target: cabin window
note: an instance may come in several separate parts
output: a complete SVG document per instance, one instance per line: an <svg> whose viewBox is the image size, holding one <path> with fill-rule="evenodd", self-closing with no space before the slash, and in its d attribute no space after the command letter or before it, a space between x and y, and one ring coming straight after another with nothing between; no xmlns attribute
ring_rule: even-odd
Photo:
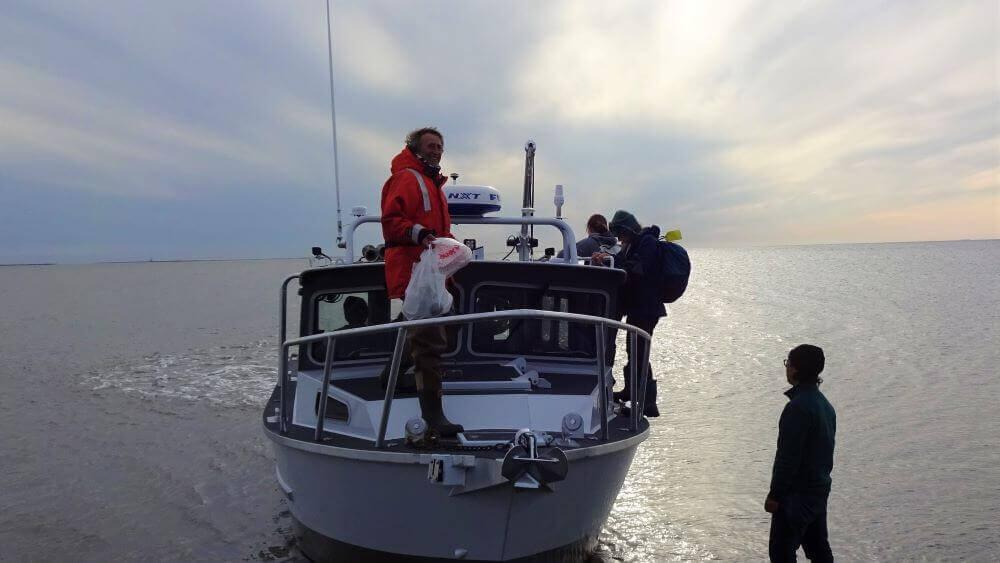
<svg viewBox="0 0 1000 563"><path fill-rule="evenodd" d="M577 357L592 357L596 356L595 341L595 327L591 324L563 321L528 319L506 319L497 321L483 321L472 324L472 350L477 353L493 353L517 355L547 355ZM551 311L576 313L602 317L606 316L607 300L602 293L560 289L493 286L482 286L476 292L474 298L474 312L486 312L519 309L537 309Z"/></svg>
<svg viewBox="0 0 1000 563"><path fill-rule="evenodd" d="M390 307L386 291L381 289L368 291L330 292L317 294L314 299L313 316L314 323L313 334L331 331L337 331L385 323L389 321ZM334 360L363 359L390 355L394 344L394 335L390 330L376 335L340 337L336 339ZM312 344L310 352L314 363L323 364L326 352L326 342L320 342Z"/></svg>
<svg viewBox="0 0 1000 563"><path fill-rule="evenodd" d="M313 334L383 324L399 318L401 306L401 300L389 300L385 289L317 293L313 299ZM334 361L378 359L390 357L395 344L396 332L391 329L381 332L360 336L344 336L336 339ZM310 345L310 358L315 364L324 365L326 351L326 341ZM447 330L448 350L455 350L457 346L459 327L451 325Z"/></svg>

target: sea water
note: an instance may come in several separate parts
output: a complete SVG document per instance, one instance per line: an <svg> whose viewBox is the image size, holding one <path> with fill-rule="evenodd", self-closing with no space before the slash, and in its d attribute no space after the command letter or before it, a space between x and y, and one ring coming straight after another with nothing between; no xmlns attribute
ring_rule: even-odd
<svg viewBox="0 0 1000 563"><path fill-rule="evenodd" d="M828 520L834 553L843 560L967 559L992 561L1000 557L1000 428L998 366L1000 357L1000 241L953 242L718 249L690 248L693 271L688 291L655 330L652 362L659 385L661 417L652 421L651 436L641 447L602 536L597 558L610 561L765 560L769 517L763 510L786 383L782 363L789 349L802 342L823 346L827 359L822 389L838 411L838 433ZM260 409L275 383L279 283L308 265L305 259L79 265L0 268L0 555L0 560L299 560L286 504L276 484L270 445L260 428ZM296 332L294 309L289 316L291 333Z"/></svg>

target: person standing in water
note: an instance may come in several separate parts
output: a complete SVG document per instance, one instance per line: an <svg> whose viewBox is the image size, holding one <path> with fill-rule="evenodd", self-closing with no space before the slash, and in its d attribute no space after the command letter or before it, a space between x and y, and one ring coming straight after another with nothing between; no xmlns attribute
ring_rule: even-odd
<svg viewBox="0 0 1000 563"><path fill-rule="evenodd" d="M819 375L824 369L825 357L821 348L806 343L791 350L784 362L786 379L792 387L784 393L789 399L780 416L777 445L770 488L764 503L764 510L772 515L769 542L769 557L772 562L796 561L796 550L801 546L809 560L816 562L833 562L833 554L828 540L827 517L827 502L831 488L831 477L836 427L836 412L818 388L822 381Z"/></svg>

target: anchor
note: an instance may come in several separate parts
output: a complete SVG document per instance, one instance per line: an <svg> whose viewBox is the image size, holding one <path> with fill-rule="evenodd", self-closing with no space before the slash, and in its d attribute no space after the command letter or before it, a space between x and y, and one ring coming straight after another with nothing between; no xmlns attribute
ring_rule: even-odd
<svg viewBox="0 0 1000 563"><path fill-rule="evenodd" d="M509 450L504 458L501 469L501 475L513 483L515 488L522 489L540 489L551 491L548 484L565 479L569 468L568 459L562 450L557 447L538 447L537 438L533 432L528 429L523 429L516 434L514 441L514 446Z"/></svg>

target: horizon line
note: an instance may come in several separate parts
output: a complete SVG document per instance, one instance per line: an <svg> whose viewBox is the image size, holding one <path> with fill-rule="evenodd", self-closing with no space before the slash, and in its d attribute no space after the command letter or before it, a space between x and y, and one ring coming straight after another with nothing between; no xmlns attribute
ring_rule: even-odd
<svg viewBox="0 0 1000 563"><path fill-rule="evenodd" d="M18 262L0 263L0 267L33 266L84 265L113 264L166 263L251 261L310 259L308 256L287 256L285 257L240 257L218 258L169 258L159 259L151 258L139 260L103 260L79 262ZM686 248L699 249L740 248L774 248L789 247L859 245L888 244L909 244L932 243L994 241L1000 241L1000 238L964 238L962 239L916 240L861 242L794 243L777 243L740 246L690 246Z"/></svg>

